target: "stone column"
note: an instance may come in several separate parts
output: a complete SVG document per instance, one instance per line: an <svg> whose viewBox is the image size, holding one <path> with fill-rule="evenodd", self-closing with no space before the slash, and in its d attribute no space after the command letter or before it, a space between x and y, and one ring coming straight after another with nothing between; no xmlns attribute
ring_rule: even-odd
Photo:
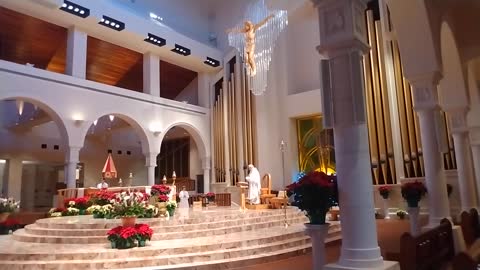
<svg viewBox="0 0 480 270"><path fill-rule="evenodd" d="M15 199L16 200L21 200L22 180L22 172L23 167L22 160L19 158L12 158L8 160L7 161L7 169L8 177L7 186L6 191L7 189L7 193L6 195Z"/></svg>
<svg viewBox="0 0 480 270"><path fill-rule="evenodd" d="M366 31L364 16L367 1L357 0L316 0L315 3L319 13L320 22L320 45L316 48L325 60L321 60L321 69L322 97L324 117L324 126L333 128L334 133L337 177L339 193L339 201L341 217L342 239L341 254L338 263L326 265L324 269L396 269L397 263L383 261L377 239L376 224L375 220L368 134L366 118L362 64L362 55L367 52L369 48L365 39Z"/></svg>
<svg viewBox="0 0 480 270"><path fill-rule="evenodd" d="M461 206L461 211L468 211L472 208L476 208L478 206L477 201L475 184L474 179L474 173L472 165L472 158L468 134L468 129L466 123L466 116L467 108L457 110L448 110L447 113L449 117L451 130L454 142L458 176L458 182L460 194Z"/></svg>
<svg viewBox="0 0 480 270"><path fill-rule="evenodd" d="M143 92L151 95L159 97L160 95L160 60L158 56L150 52L148 52L143 55Z"/></svg>
<svg viewBox="0 0 480 270"><path fill-rule="evenodd" d="M67 188L76 188L76 171L77 165L79 161L79 152L81 147L75 146L69 146L67 150L65 165L65 179L67 186Z"/></svg>
<svg viewBox="0 0 480 270"><path fill-rule="evenodd" d="M150 153L146 154L146 166L148 170L147 173L147 185L151 186L155 184L155 169L157 165L157 159L158 153Z"/></svg>
<svg viewBox="0 0 480 270"><path fill-rule="evenodd" d="M73 26L68 29L68 33L66 59L66 69L65 74L84 79L86 78L86 70L87 48L87 34L84 32L79 30L76 26Z"/></svg>
<svg viewBox="0 0 480 270"><path fill-rule="evenodd" d="M425 173L425 181L428 192L429 218L429 223L427 227L434 227L438 225L443 218L451 219L450 212L449 203L446 186L446 182L441 155L441 139L439 129L439 125L441 117L438 102L438 94L437 87L440 76L436 71L420 77L408 78L412 86L412 90L414 105L414 109L418 116L424 161Z"/></svg>
<svg viewBox="0 0 480 270"><path fill-rule="evenodd" d="M211 158L209 157L204 157L202 160L202 164L204 183L203 181L204 189L204 193L208 193L210 190L210 174L211 164L210 166Z"/></svg>

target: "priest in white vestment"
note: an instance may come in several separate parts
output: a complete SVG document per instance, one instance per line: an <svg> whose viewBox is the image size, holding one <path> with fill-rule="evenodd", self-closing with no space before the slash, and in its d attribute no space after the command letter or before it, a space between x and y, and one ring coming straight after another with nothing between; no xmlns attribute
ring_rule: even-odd
<svg viewBox="0 0 480 270"><path fill-rule="evenodd" d="M249 169L249 173L246 179L249 184L248 194L248 198L251 204L259 204L260 202L261 182L260 174L258 170L254 165L250 164L248 167Z"/></svg>
<svg viewBox="0 0 480 270"><path fill-rule="evenodd" d="M189 195L187 190L186 192L186 188L184 185L182 188L182 191L180 191L179 196L180 199L179 208L189 208L189 201L188 203Z"/></svg>

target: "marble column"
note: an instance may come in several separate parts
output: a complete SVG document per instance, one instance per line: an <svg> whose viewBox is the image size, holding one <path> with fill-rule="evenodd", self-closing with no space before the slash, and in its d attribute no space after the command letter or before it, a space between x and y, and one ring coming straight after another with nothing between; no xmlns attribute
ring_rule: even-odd
<svg viewBox="0 0 480 270"><path fill-rule="evenodd" d="M143 92L151 95L159 97L160 95L160 60L158 56L150 52L148 52L143 55Z"/></svg>
<svg viewBox="0 0 480 270"><path fill-rule="evenodd" d="M21 200L22 180L23 167L22 160L19 158L12 158L8 160L7 161L7 167L6 165L8 175L7 188L6 186L7 193L6 195L15 199L16 200Z"/></svg>
<svg viewBox="0 0 480 270"><path fill-rule="evenodd" d="M413 77L407 78L411 84L414 104L414 109L418 115L420 132L424 160L425 174L425 181L428 192L429 218L429 223L427 227L434 227L438 225L443 218L451 219L450 212L449 203L446 186L446 180L443 167L443 161L441 155L439 123L441 118L438 102L438 96L437 85L441 75L435 71L420 77Z"/></svg>
<svg viewBox="0 0 480 270"><path fill-rule="evenodd" d="M68 30L67 48L66 55L66 65L65 74L84 79L86 78L86 70L87 48L87 34L79 29L75 26L71 26Z"/></svg>
<svg viewBox="0 0 480 270"><path fill-rule="evenodd" d="M449 117L452 135L454 142L458 176L458 184L460 193L461 207L461 211L468 211L472 208L476 208L478 206L474 178L474 173L472 165L472 158L470 144L468 134L468 129L466 123L466 118L467 108L456 110L446 110L446 112Z"/></svg>
<svg viewBox="0 0 480 270"><path fill-rule="evenodd" d="M158 153L150 153L146 154L146 166L148 170L147 173L147 185L151 186L155 184L155 169L157 165L157 159Z"/></svg>
<svg viewBox="0 0 480 270"><path fill-rule="evenodd" d="M322 57L321 68L322 97L324 117L324 127L333 128L334 134L336 163L342 234L342 244L340 257L338 263L326 265L324 269L398 269L398 263L383 261L378 243L375 219L368 135L365 106L362 61L362 57L369 49L368 44L365 39L366 31L364 12L366 5L366 1L358 0L315 0L320 20L320 44L317 48Z"/></svg>
<svg viewBox="0 0 480 270"><path fill-rule="evenodd" d="M79 152L81 147L75 146L69 146L67 150L65 165L65 179L67 186L67 188L76 188L76 171L77 165L79 161Z"/></svg>
<svg viewBox="0 0 480 270"><path fill-rule="evenodd" d="M210 161L210 157L206 157L202 159L203 178L204 182L203 183L204 189L204 193L208 193L210 190L210 168L211 170Z"/></svg>

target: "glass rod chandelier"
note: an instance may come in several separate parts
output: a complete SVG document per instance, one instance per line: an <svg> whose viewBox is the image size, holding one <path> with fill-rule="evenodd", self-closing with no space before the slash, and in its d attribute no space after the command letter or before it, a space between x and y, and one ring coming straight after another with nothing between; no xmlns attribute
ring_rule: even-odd
<svg viewBox="0 0 480 270"><path fill-rule="evenodd" d="M279 35L288 24L288 16L286 10L269 10L265 4L264 0L259 0L247 6L244 20L236 25L228 35L229 45L237 49L240 53L241 58L246 66L250 89L254 95L261 95L266 91L267 85L267 77L270 63L272 56L275 43ZM246 35L242 31L245 22L249 21L256 25L269 17L271 16L266 23L259 27L255 32L255 37L253 42L254 46L254 60L256 67L256 73L253 75L245 60L246 54Z"/></svg>

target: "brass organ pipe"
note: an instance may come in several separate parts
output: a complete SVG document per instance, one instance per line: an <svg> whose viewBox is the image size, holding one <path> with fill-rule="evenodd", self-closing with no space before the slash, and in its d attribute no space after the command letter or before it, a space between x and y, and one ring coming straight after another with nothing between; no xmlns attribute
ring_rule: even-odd
<svg viewBox="0 0 480 270"><path fill-rule="evenodd" d="M420 130L418 116L417 114L414 114L413 121L414 119L415 135L417 143L417 157L420 169L420 175L418 176L425 176L424 164L423 157L423 152L422 147ZM411 86L409 84L409 86L411 90Z"/></svg>
<svg viewBox="0 0 480 270"><path fill-rule="evenodd" d="M367 107L367 114L368 122L367 120L369 142L371 153L371 158L372 170L374 178L374 182L378 185L378 148L376 139L376 135L375 122L372 98L372 87L370 63L370 56L366 55L363 62L364 68L365 88Z"/></svg>
<svg viewBox="0 0 480 270"><path fill-rule="evenodd" d="M247 141L248 141L246 120L247 110L245 90L247 88L245 76L245 70L242 68L241 72L242 80L241 96L242 106L242 125L243 145L242 143L243 151L243 157L242 163L243 161L243 166L247 166L248 164L248 149L247 145L248 145Z"/></svg>
<svg viewBox="0 0 480 270"><path fill-rule="evenodd" d="M236 102L235 103L236 91L237 91L235 82L235 74L231 72L232 90L232 97L231 95L232 101L232 126L233 146L233 153L234 153L233 157L234 171L233 169L234 179L234 183L236 184L238 180L238 166L237 135L237 123L236 119L237 115Z"/></svg>
<svg viewBox="0 0 480 270"><path fill-rule="evenodd" d="M256 117L254 112L256 111L256 99L254 95L252 93L251 95L251 108L252 106L251 112L252 126L251 124L252 143L251 147L252 159L253 164L257 164L258 162L257 163L256 144L257 137L256 132Z"/></svg>
<svg viewBox="0 0 480 270"><path fill-rule="evenodd" d="M402 74L400 58L398 45L396 41L391 41L394 63L394 67L395 79L397 95L397 100L399 112L399 116L401 131L401 135L403 155L403 160L404 160L406 176L409 177L413 177L410 165L412 161L410 156L411 154L409 141L408 136L408 127L407 125L406 114L405 97L403 89L403 74Z"/></svg>
<svg viewBox="0 0 480 270"><path fill-rule="evenodd" d="M226 129L228 133L230 130L230 104L229 100L230 94L230 90L231 84L229 80L227 83L226 96L225 95L226 108ZM232 168L231 164L232 160L231 154L232 156L231 145L231 140L230 142L231 136L228 136L227 139L226 146L228 149L228 155L229 159L228 161L229 167L229 171L227 172L230 176L231 181L233 181L232 177L231 176Z"/></svg>
<svg viewBox="0 0 480 270"><path fill-rule="evenodd" d="M224 136L222 136L223 134L223 89L220 89L219 109L219 114L220 126L219 124L220 130L220 137L219 135L220 141L220 148L221 162L220 166L221 168L222 182L226 181L225 180L224 170L225 166L224 161L224 153L225 155L224 148Z"/></svg>
<svg viewBox="0 0 480 270"><path fill-rule="evenodd" d="M216 101L214 105L212 108L212 113L213 131L213 150L214 154L213 165L215 173L215 182L218 182L217 169L217 160L218 158L217 153L217 149L216 138L217 140L216 131L216 110Z"/></svg>
<svg viewBox="0 0 480 270"><path fill-rule="evenodd" d="M233 164L235 164L234 151L234 145L233 122L233 112L232 95L233 91L232 90L233 85L232 81L230 81L229 94L229 128L228 132L230 133L229 139L230 143L230 152L231 150L230 157L231 157L230 162L231 176L232 182L234 185L235 181L235 170L236 166Z"/></svg>
<svg viewBox="0 0 480 270"><path fill-rule="evenodd" d="M375 28L374 24L373 11L369 10L367 13L367 19L368 37L371 48L370 57L370 63L372 72L373 90L375 110L375 117L377 130L378 148L379 154L378 159L379 165L382 170L382 183L386 182L387 175L386 174L386 143L384 131L384 120L382 110L382 99L381 94L379 73L378 66L379 66L378 61L377 52L378 48L375 35Z"/></svg>
<svg viewBox="0 0 480 270"><path fill-rule="evenodd" d="M383 102L382 101L385 123L384 121L385 127L386 141L387 151L387 155L386 160L387 160L391 178L387 179L386 183L390 183L392 184L396 183L395 170L395 163L393 145L393 136L392 132L390 112L390 108L387 88L388 90L386 75L384 53L383 40L383 36L381 28L381 21L379 20L375 22L377 38L378 49L378 51L380 82L382 98Z"/></svg>
<svg viewBox="0 0 480 270"><path fill-rule="evenodd" d="M217 100L215 103L215 128L216 148L216 166L217 176L218 182L221 182L221 178L220 163L221 157L219 148L220 146L218 130L219 130L219 120L218 109L219 105L218 104L218 100L219 96L216 96Z"/></svg>
<svg viewBox="0 0 480 270"><path fill-rule="evenodd" d="M414 169L415 176L418 176L419 163L418 160L418 154L417 139L415 135L415 129L413 120L414 116L413 105L412 101L411 88L409 84L403 76L405 97L407 112L407 122L410 141L410 148L412 152L411 154L413 159L412 162ZM419 137L418 140L420 139Z"/></svg>
<svg viewBox="0 0 480 270"><path fill-rule="evenodd" d="M248 155L249 153L248 159L250 164L254 163L253 162L252 145L252 107L251 100L252 102L250 88L250 84L248 84L247 93L246 92L247 98L247 103L248 107L247 108L248 116L247 120L248 120L247 126L248 124L247 130L248 128Z"/></svg>

